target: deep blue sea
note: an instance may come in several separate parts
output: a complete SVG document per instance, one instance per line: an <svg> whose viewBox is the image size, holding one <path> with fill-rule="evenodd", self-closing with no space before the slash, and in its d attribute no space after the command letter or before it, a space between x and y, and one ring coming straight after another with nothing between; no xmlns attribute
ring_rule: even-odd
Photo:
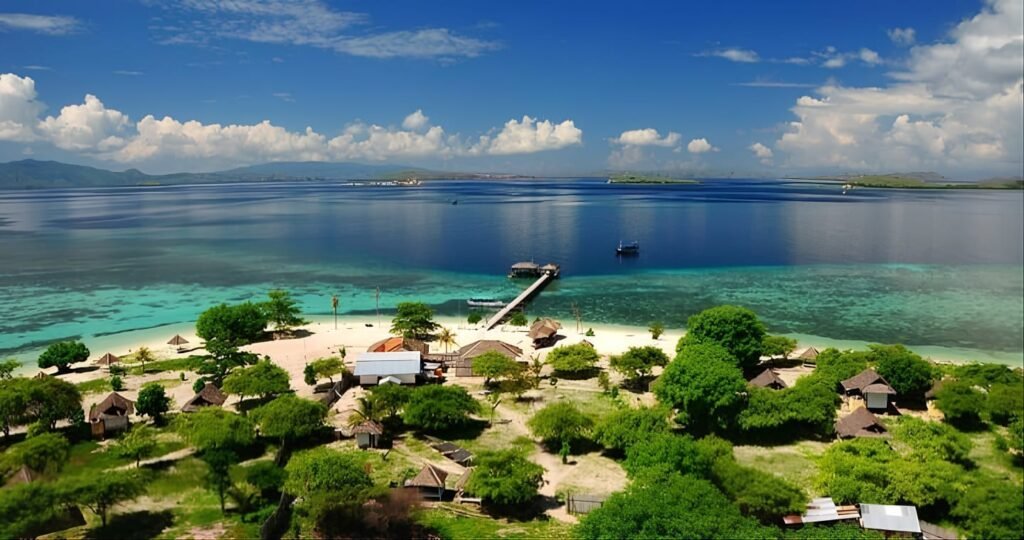
<svg viewBox="0 0 1024 540"><path fill-rule="evenodd" d="M597 323L645 324L656 319L678 328L694 311L726 301L755 308L774 332L994 352L1020 359L1024 340L1024 194L1018 191L941 191L856 189L843 196L840 186L777 180L714 180L691 186L608 185L603 179L495 181L433 181L417 187L373 187L321 182L0 192L0 355L27 356L54 339L93 337L193 320L200 311L216 302L260 299L271 286L292 290L309 314L329 314L331 294L341 296L343 313L372 313L378 286L382 309L411 298L428 301L443 315L464 315L468 296L513 297L525 284L504 277L510 264L519 260L560 263L564 277L529 306L529 314L564 316L578 303L585 320ZM641 242L640 256L619 259L613 250L620 240Z"/></svg>

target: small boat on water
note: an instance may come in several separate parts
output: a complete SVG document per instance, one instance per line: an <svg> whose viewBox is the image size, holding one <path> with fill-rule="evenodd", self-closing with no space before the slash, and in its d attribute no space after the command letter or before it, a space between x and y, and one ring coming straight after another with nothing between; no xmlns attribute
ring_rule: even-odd
<svg viewBox="0 0 1024 540"><path fill-rule="evenodd" d="M467 300L468 306L473 307L496 307L500 308L506 305L503 301L491 298L471 298Z"/></svg>
<svg viewBox="0 0 1024 540"><path fill-rule="evenodd" d="M620 241L616 249L616 255L635 255L639 254L640 247L639 242L635 241L627 244Z"/></svg>

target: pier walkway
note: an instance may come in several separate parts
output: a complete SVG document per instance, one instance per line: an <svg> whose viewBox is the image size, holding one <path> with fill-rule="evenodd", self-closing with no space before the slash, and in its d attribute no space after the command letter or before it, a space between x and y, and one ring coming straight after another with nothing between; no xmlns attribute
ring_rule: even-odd
<svg viewBox="0 0 1024 540"><path fill-rule="evenodd" d="M535 267L532 273L539 276L533 283L511 302L501 309L491 318L486 323L485 329L489 330L496 326L514 310L519 307L545 286L552 280L560 276L560 268L556 265L550 264L543 267ZM510 276L523 274L516 274L514 265L513 272Z"/></svg>

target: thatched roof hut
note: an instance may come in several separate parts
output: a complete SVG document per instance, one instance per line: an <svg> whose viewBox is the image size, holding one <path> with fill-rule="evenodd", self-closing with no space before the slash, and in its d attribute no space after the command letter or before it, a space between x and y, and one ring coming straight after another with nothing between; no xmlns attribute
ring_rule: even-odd
<svg viewBox="0 0 1024 540"><path fill-rule="evenodd" d="M120 358L116 356L111 353L107 352L95 362L97 365L110 367L112 365L120 362Z"/></svg>
<svg viewBox="0 0 1024 540"><path fill-rule="evenodd" d="M809 346L797 356L797 359L800 360L813 363L819 355L819 351L815 348Z"/></svg>
<svg viewBox="0 0 1024 540"><path fill-rule="evenodd" d="M550 339L556 335L558 331L562 326L559 322L549 318L544 318L533 323L530 328L528 334L529 338L535 341L540 340Z"/></svg>
<svg viewBox="0 0 1024 540"><path fill-rule="evenodd" d="M786 383L780 378L776 372L769 368L764 370L758 375L749 381L748 385L756 387L769 388L779 390L787 387Z"/></svg>
<svg viewBox="0 0 1024 540"><path fill-rule="evenodd" d="M418 352L422 354L426 354L430 351L428 344L422 341L414 339L401 337L389 337L374 343L367 350L367 352L376 353L399 352L403 351Z"/></svg>
<svg viewBox="0 0 1024 540"><path fill-rule="evenodd" d="M523 353L522 349L513 345L497 340L478 340L462 347L456 352L455 371L455 375L462 377L473 376L473 360L483 354L490 352L495 352L511 359L517 360L521 357Z"/></svg>
<svg viewBox="0 0 1024 540"><path fill-rule="evenodd" d="M879 384L888 385L887 381L880 375L872 369L868 368L856 375L848 379L841 381L840 384L847 394L862 394L865 388L872 385Z"/></svg>
<svg viewBox="0 0 1024 540"><path fill-rule="evenodd" d="M203 388L194 396L186 402L182 408L182 411L187 413L196 412L202 408L212 406L221 406L227 400L227 395L211 382L206 382Z"/></svg>
<svg viewBox="0 0 1024 540"><path fill-rule="evenodd" d="M364 434L380 436L384 433L383 427L380 423L373 420L367 420L355 426L352 430L352 434Z"/></svg>
<svg viewBox="0 0 1024 540"><path fill-rule="evenodd" d="M838 437L844 439L858 437L887 437L887 431L875 415L865 408L859 407L852 413L838 420L835 427L836 431Z"/></svg>
<svg viewBox="0 0 1024 540"><path fill-rule="evenodd" d="M424 466L414 478L406 482L407 487L415 487L440 489L444 489L446 485L446 480L449 473L429 463Z"/></svg>
<svg viewBox="0 0 1024 540"><path fill-rule="evenodd" d="M112 392L103 400L90 408L89 419L92 423L106 416L115 416L119 417L128 416L134 414L134 402L122 396L116 392Z"/></svg>
<svg viewBox="0 0 1024 540"><path fill-rule="evenodd" d="M189 343L189 341L177 334L169 340L167 344L175 346L180 347Z"/></svg>

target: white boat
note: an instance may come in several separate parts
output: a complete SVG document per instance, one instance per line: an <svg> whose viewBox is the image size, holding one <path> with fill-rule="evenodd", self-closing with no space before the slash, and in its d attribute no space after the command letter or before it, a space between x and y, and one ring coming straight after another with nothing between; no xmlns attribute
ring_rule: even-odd
<svg viewBox="0 0 1024 540"><path fill-rule="evenodd" d="M470 298L466 303L471 307L503 307L506 305L503 301L491 298Z"/></svg>

